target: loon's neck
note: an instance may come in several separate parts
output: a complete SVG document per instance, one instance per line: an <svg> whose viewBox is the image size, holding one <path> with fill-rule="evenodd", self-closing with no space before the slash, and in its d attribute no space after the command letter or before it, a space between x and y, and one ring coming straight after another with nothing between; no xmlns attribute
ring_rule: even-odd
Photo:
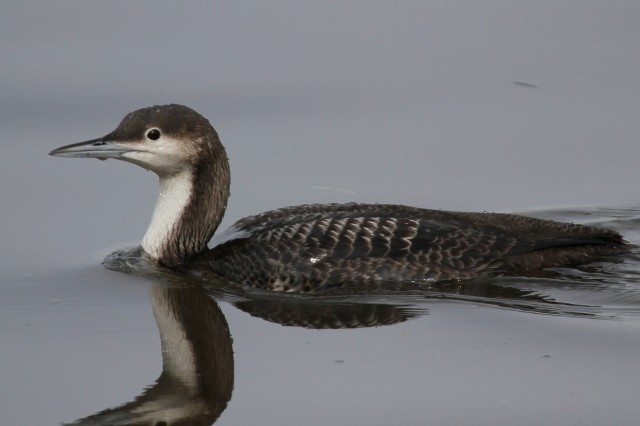
<svg viewBox="0 0 640 426"><path fill-rule="evenodd" d="M177 266L191 257L207 250L207 245L223 218L229 195L230 176L228 160L223 147L216 138L207 151L200 153L200 157L193 167L186 168L177 172L160 176L159 194L150 224L143 238L142 247L153 259L167 266Z"/></svg>

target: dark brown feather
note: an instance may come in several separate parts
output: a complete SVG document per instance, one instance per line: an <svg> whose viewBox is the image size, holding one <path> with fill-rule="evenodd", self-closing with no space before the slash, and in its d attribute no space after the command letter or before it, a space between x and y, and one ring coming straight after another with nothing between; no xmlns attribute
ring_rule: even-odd
<svg viewBox="0 0 640 426"><path fill-rule="evenodd" d="M305 205L280 209L243 219L234 226L241 236L215 247L194 261L235 282L269 290L304 292L323 290L336 286L355 285L365 288L377 287L386 281L402 281L468 279L496 272L511 273L556 266L586 263L599 257L625 251L629 246L618 233L602 228L562 223L510 214L450 212L395 205L373 204L328 204L324 205Z"/></svg>

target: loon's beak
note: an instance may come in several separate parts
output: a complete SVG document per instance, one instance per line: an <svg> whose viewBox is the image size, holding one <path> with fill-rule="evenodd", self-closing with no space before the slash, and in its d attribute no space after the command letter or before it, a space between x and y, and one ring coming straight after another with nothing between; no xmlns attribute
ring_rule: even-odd
<svg viewBox="0 0 640 426"><path fill-rule="evenodd" d="M133 151L132 148L107 140L104 137L92 140L68 145L55 149L49 153L49 155L62 157L81 158L95 158L103 160L114 158L118 159L122 157L122 154Z"/></svg>

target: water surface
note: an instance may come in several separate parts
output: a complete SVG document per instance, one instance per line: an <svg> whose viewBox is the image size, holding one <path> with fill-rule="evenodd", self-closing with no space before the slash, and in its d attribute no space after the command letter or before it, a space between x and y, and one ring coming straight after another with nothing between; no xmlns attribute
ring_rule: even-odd
<svg viewBox="0 0 640 426"><path fill-rule="evenodd" d="M133 276L94 266L53 273L6 277L0 315L3 332L3 357L5 389L12 389L7 397L16 420L29 419L36 424L47 424L50 417L74 424L152 424L156 420L186 419L187 424L224 424L297 424L303 415L307 424L390 424L400 418L405 425L431 421L437 424L550 424L571 410L570 424L593 424L594 418L625 425L636 415L635 392L637 388L640 312L640 259L635 254L578 268L550 271L543 277L499 277L473 281L438 284L362 296L315 297L268 295L213 282L203 286L131 258ZM640 209L594 209L586 210L534 212L538 216L567 220L589 218L588 223L604 224L620 231L638 226ZM26 409L28 400L38 405L38 410ZM637 233L631 233L631 242L640 243ZM535 421L521 423L523 416Z"/></svg>
<svg viewBox="0 0 640 426"><path fill-rule="evenodd" d="M638 190L640 67L640 10L634 2L374 2L218 2L187 6L170 2L6 3L0 15L0 55L3 59L0 106L0 406L3 425L142 423L159 415L215 425L273 424L464 425L635 425L640 415L637 395L640 384L640 266L637 253L578 268L548 271L535 277L500 277L370 294L316 298L273 296L211 284L203 287L148 268L133 274L110 271L100 264L110 252L140 243L155 201L157 177L128 164L47 157L52 148L105 135L131 110L159 103L185 103L210 118L231 156L232 196L222 228L247 215L283 206L314 202L386 202L452 210L522 212L545 218L612 227L640 245Z"/></svg>

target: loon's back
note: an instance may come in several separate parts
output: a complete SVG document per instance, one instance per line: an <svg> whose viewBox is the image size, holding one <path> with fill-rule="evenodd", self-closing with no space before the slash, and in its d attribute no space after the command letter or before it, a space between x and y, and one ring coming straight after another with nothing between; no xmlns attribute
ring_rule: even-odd
<svg viewBox="0 0 640 426"><path fill-rule="evenodd" d="M383 282L426 280L470 279L492 272L514 273L528 270L587 263L599 257L626 251L630 247L617 232L601 228L557 222L510 214L452 212L382 204L314 204L283 208L243 219L230 228L233 237L187 263L191 267L210 270L234 282L276 291L311 292L335 286L352 285L362 288L376 286Z"/></svg>

